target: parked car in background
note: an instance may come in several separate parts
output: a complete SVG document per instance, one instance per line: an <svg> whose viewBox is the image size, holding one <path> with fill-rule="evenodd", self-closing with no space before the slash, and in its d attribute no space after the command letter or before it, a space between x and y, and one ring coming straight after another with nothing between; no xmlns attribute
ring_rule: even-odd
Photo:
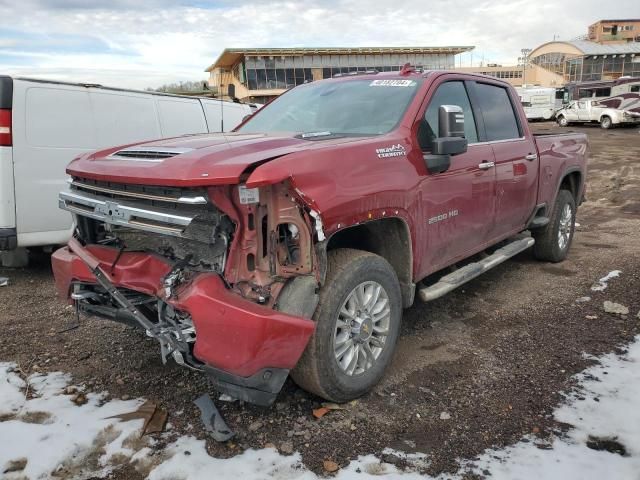
<svg viewBox="0 0 640 480"><path fill-rule="evenodd" d="M631 111L612 108L601 105L598 101L590 100L580 100L571 102L565 107L556 112L556 119L558 124L564 127L572 123L587 123L596 122L600 124L602 128L607 129L616 125L627 124L640 124L640 113Z"/></svg>
<svg viewBox="0 0 640 480"><path fill-rule="evenodd" d="M238 125L253 109L248 105L211 99L118 89L99 86L0 76L0 249L4 263L16 265L24 263L26 256L23 248L64 244L70 237L72 230L72 216L57 208L58 193L66 188L65 168L71 158L84 153L111 145L200 133L227 131Z"/></svg>
<svg viewBox="0 0 640 480"><path fill-rule="evenodd" d="M515 87L518 97L519 95L527 120L551 120L554 116L557 108L556 103L556 88L532 87Z"/></svg>
<svg viewBox="0 0 640 480"><path fill-rule="evenodd" d="M420 72L407 65L398 73L356 74L299 85L272 101L231 134L200 136L121 146L81 155L68 165L72 189L60 194L60 206L76 216L77 231L69 244L53 253L52 262L58 293L82 312L139 327L159 342L161 356L210 375L217 389L238 398L264 405L273 402L289 373L301 387L331 401L344 402L371 390L391 362L404 310L416 299L432 301L530 247L539 260L559 262L567 256L573 236L576 210L583 197L588 146L585 134L532 135L515 90L506 82L484 76L442 71Z"/></svg>

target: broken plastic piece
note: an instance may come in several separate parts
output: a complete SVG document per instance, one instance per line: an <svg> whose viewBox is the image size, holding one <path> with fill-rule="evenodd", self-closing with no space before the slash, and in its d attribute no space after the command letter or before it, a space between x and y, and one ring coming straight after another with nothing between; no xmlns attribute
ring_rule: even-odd
<svg viewBox="0 0 640 480"><path fill-rule="evenodd" d="M0 287L7 286L9 283L9 278L7 277L0 277Z"/></svg>
<svg viewBox="0 0 640 480"><path fill-rule="evenodd" d="M194 401L195 405L200 409L202 421L206 429L216 441L223 442L232 438L235 434L229 428L217 408L208 394L204 394Z"/></svg>
<svg viewBox="0 0 640 480"><path fill-rule="evenodd" d="M168 413L151 401L146 401L135 411L113 416L107 418L117 418L123 421L127 421L135 419L144 419L144 423L140 436L153 433L159 433L163 431L168 417Z"/></svg>

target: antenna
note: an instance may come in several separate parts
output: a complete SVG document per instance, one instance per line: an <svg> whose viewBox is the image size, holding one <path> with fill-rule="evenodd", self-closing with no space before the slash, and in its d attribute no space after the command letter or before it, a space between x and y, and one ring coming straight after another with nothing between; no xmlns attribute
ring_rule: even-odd
<svg viewBox="0 0 640 480"><path fill-rule="evenodd" d="M221 93L219 101L220 101L221 113L221 133L225 132L224 131L224 117L223 98L222 92L223 90L224 84L220 84L220 91Z"/></svg>

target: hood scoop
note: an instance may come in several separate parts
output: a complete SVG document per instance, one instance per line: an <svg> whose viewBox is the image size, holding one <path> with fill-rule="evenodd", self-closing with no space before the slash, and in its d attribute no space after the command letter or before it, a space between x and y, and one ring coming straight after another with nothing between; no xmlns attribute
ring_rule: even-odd
<svg viewBox="0 0 640 480"><path fill-rule="evenodd" d="M192 148L142 146L135 147L130 147L114 152L106 158L113 160L125 160L141 162L146 162L159 163L169 158L192 151Z"/></svg>

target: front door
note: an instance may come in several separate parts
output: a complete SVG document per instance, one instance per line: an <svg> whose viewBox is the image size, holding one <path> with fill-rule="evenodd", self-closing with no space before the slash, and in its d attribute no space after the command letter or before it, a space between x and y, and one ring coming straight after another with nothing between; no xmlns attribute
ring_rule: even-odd
<svg viewBox="0 0 640 480"><path fill-rule="evenodd" d="M477 251L486 240L493 224L495 192L495 169L491 167L495 159L490 145L479 143L476 123L464 81L446 80L438 85L419 121L418 135L421 154L430 152L433 140L439 132L438 110L441 105L458 105L464 110L465 135L469 143L467 152L451 157L451 167L445 172L437 174L427 173L421 183L421 229L423 233L419 239L422 252L422 260L419 273L423 276L446 266Z"/></svg>

